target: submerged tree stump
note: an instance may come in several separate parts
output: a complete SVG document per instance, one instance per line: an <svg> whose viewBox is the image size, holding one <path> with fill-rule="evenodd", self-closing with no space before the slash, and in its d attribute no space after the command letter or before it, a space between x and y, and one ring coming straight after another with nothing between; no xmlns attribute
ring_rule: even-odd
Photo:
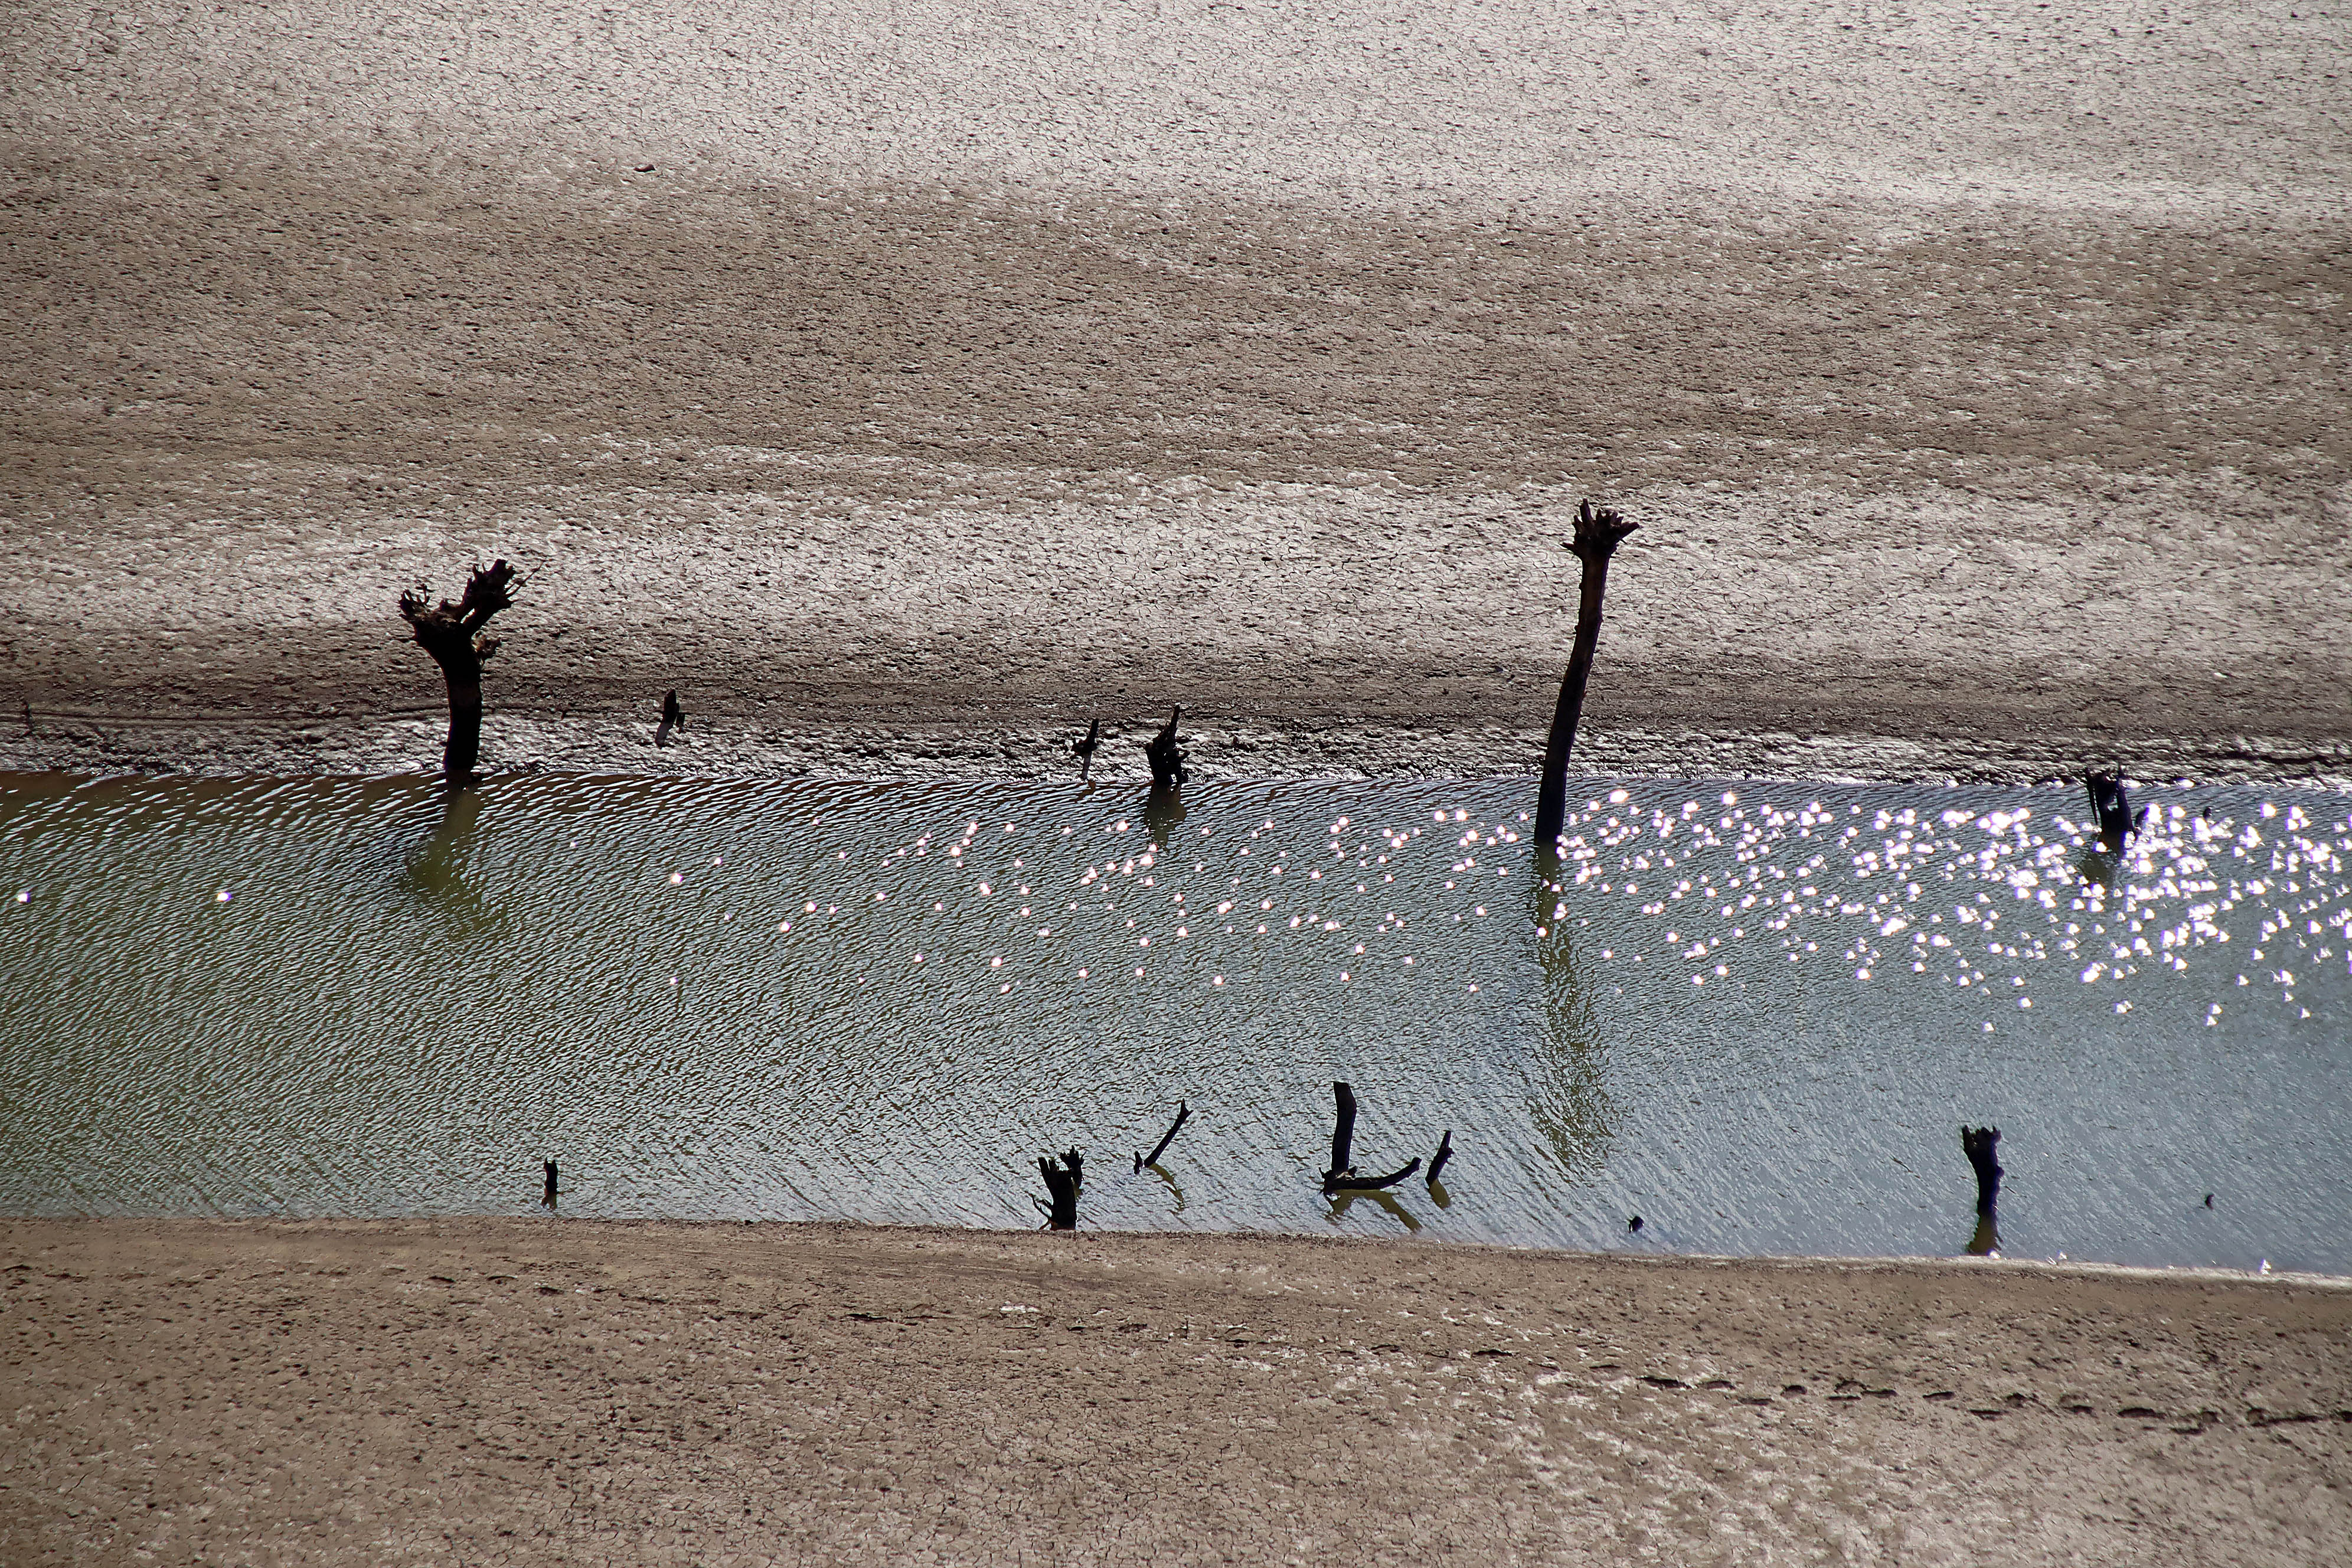
<svg viewBox="0 0 2352 1568"><path fill-rule="evenodd" d="M1962 1125L1961 1139L1963 1149L1974 1170L1978 1186L1977 1210L1979 1215L1989 1216L1994 1213L2003 1170L1995 1158L1995 1150L2001 1134L1998 1128L1971 1128Z"/></svg>
<svg viewBox="0 0 2352 1568"><path fill-rule="evenodd" d="M1178 745L1177 730L1181 712L1181 706L1171 706L1171 717L1146 747L1146 756L1150 768L1154 790L1172 790L1185 783L1189 776L1183 765L1187 754Z"/></svg>
<svg viewBox="0 0 2352 1568"><path fill-rule="evenodd" d="M1072 1148L1057 1160L1052 1156L1040 1157L1037 1163L1048 1193L1048 1201L1038 1205L1046 1215L1048 1229L1071 1230L1077 1226L1077 1206L1082 1183L1082 1158L1079 1151Z"/></svg>
<svg viewBox="0 0 2352 1568"><path fill-rule="evenodd" d="M449 712L443 766L444 785L455 789L474 784L479 756L482 711L481 667L497 653L500 641L484 632L491 616L512 605L509 590L518 584L518 572L501 558L487 568L476 567L459 601L429 605L429 590L422 584L399 595L399 609L418 644L435 659L445 678Z"/></svg>
<svg viewBox="0 0 2352 1568"><path fill-rule="evenodd" d="M2101 837L2111 853L2120 853L2131 834L2144 823L2147 809L2143 806L2136 815L2130 807L2123 776L2118 773L2091 773L2084 780L2093 810L2098 821Z"/></svg>
<svg viewBox="0 0 2352 1568"><path fill-rule="evenodd" d="M1595 509L1588 500L1580 504L1570 548L1582 563L1580 612L1570 658L1563 677L1543 759L1534 831L1538 854L1554 854L1564 826L1568 765L1596 651L1609 563L1618 544L1637 527L1609 508Z"/></svg>
<svg viewBox="0 0 2352 1568"><path fill-rule="evenodd" d="M557 1162L546 1159L543 1163L543 1204L551 1208L557 1205L558 1195L558 1172Z"/></svg>
<svg viewBox="0 0 2352 1568"><path fill-rule="evenodd" d="M659 724L655 741L656 747L665 747L674 729L682 730L685 726L687 715L678 701L677 691L673 689L667 691L661 706Z"/></svg>

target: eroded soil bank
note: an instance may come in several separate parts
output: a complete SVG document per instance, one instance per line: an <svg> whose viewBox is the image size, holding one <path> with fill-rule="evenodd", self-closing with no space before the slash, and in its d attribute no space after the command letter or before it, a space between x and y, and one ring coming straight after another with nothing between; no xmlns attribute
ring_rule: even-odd
<svg viewBox="0 0 2352 1568"><path fill-rule="evenodd" d="M1303 1241L478 1219L296 1225L16 1221L0 1227L9 1440L0 1468L0 1553L22 1564L197 1560L313 1563L1424 1563L1853 1560L2029 1563L2146 1562L2320 1565L2352 1555L2352 1291L2330 1285L1957 1263L1716 1262Z"/></svg>

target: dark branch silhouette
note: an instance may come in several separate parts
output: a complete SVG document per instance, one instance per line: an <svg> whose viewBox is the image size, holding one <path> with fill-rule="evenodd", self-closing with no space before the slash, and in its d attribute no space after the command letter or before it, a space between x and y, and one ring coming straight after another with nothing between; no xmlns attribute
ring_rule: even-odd
<svg viewBox="0 0 2352 1568"><path fill-rule="evenodd" d="M1375 1191L1394 1185L1411 1176L1422 1167L1418 1156L1398 1171L1386 1175L1370 1177L1358 1175L1351 1161L1351 1147L1357 1104L1350 1085L1334 1081L1335 1121L1330 1165L1322 1177L1322 1189L1327 1193L1349 1191Z"/></svg>
<svg viewBox="0 0 2352 1568"><path fill-rule="evenodd" d="M1554 854L1564 825L1568 765L1597 647L1608 567L1617 545L1639 525L1625 522L1618 512L1609 508L1595 509L1588 500L1580 504L1570 548L1583 563L1579 618L1570 658L1563 677L1543 759L1535 830L1538 853Z"/></svg>
<svg viewBox="0 0 2352 1568"><path fill-rule="evenodd" d="M1433 1186L1438 1184L1443 1171L1453 1156L1450 1130L1446 1130L1442 1136L1440 1146L1430 1162L1426 1176L1427 1184Z"/></svg>
<svg viewBox="0 0 2352 1568"><path fill-rule="evenodd" d="M400 594L399 609L419 645L435 659L444 674L449 709L449 726L445 746L443 774L446 786L458 789L475 782L479 754L482 710L481 673L483 665L497 653L500 642L483 629L493 616L512 605L509 590L519 583L517 571L501 558L487 568L475 568L459 602L429 603L429 590L422 584Z"/></svg>
<svg viewBox="0 0 2352 1568"><path fill-rule="evenodd" d="M1080 760L1082 783L1087 780L1092 761L1100 742L1101 724L1098 717L1092 720L1087 737L1071 743L1070 751Z"/></svg>
<svg viewBox="0 0 2352 1568"><path fill-rule="evenodd" d="M1189 1105L1180 1100L1179 1110L1172 1123L1148 1157L1139 1153L1135 1155L1134 1171L1139 1173L1147 1166L1157 1164L1160 1157L1176 1138L1189 1118Z"/></svg>
<svg viewBox="0 0 2352 1568"><path fill-rule="evenodd" d="M681 730L685 727L687 716L678 701L676 689L667 691L661 706L659 725L655 741L656 747L666 746L673 729Z"/></svg>

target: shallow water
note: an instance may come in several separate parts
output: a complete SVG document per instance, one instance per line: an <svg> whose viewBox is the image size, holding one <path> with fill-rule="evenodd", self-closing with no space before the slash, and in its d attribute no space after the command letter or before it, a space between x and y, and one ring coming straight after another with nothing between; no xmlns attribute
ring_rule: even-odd
<svg viewBox="0 0 2352 1568"><path fill-rule="evenodd" d="M1979 1239L1961 1122L2003 1129L2000 1246L2007 1255L2352 1271L2347 799L2329 793L2147 789L2147 828L2119 858L2099 851L2078 790L1585 781L1558 892L1531 876L1525 781L1192 785L1171 812L1126 787L519 777L445 804L425 780L70 781L17 775L0 789L0 1213L394 1215L535 1209L542 1156L562 1161L562 1214L1034 1224L1039 1152L1086 1150L1089 1226L1398 1234L1550 1245L1756 1254L1949 1254ZM1358 1163L1385 1171L1454 1138L1442 1194L1415 1179L1380 1197L1323 1198L1335 1078L1356 1086ZM1132 1172L1182 1099L1195 1114L1158 1170Z"/></svg>

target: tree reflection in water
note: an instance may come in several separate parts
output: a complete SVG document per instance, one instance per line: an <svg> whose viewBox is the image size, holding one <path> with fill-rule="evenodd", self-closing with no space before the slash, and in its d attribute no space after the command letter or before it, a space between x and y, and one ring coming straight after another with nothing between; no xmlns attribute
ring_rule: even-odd
<svg viewBox="0 0 2352 1568"><path fill-rule="evenodd" d="M1549 868L1532 879L1529 916L1541 990L1542 1026L1536 1035L1538 1053L1528 1077L1529 1115L1567 1176L1579 1184L1597 1179L1605 1164L1612 1131L1612 1107L1604 1083L1605 1057L1585 978L1577 963L1578 931L1570 908L1575 895Z"/></svg>
<svg viewBox="0 0 2352 1568"><path fill-rule="evenodd" d="M478 888L467 881L467 863L484 836L480 822L484 803L479 787L434 792L429 828L405 852L398 884L442 919L444 935L457 941L488 937L503 930L506 917L488 903Z"/></svg>

